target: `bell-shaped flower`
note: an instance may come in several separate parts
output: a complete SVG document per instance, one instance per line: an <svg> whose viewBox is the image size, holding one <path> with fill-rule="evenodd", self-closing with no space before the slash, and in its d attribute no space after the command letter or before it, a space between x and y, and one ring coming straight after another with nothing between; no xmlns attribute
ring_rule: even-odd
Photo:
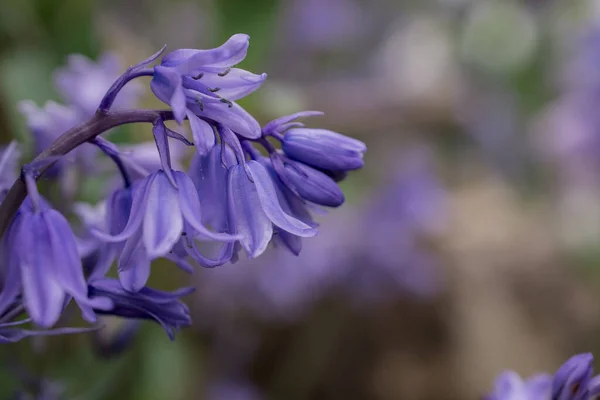
<svg viewBox="0 0 600 400"><path fill-rule="evenodd" d="M247 162L245 166L240 164L230 167L228 173L228 184L227 188L229 225L232 233L236 233L241 235L240 243L250 258L258 257L266 248L273 235L273 226L290 233L302 237L311 237L317 235L317 230L313 227L286 213L282 208L273 181L264 167L257 161L252 160Z"/></svg>
<svg viewBox="0 0 600 400"><path fill-rule="evenodd" d="M275 152L271 157L275 169L278 175L285 184L295 193L301 198L309 202L320 205L330 207L337 207L344 203L345 199L343 192L334 180L324 173L300 162L294 161Z"/></svg>
<svg viewBox="0 0 600 400"><path fill-rule="evenodd" d="M282 150L288 157L314 167L325 170L336 171L345 171L358 169L364 166L363 155L366 150L366 146L363 142L329 130L323 129L294 128L287 130L282 140Z"/></svg>
<svg viewBox="0 0 600 400"><path fill-rule="evenodd" d="M172 292L166 292L144 287L134 293L124 289L118 280L108 278L92 279L89 284L89 296L93 299L97 297L103 297L111 299L113 306L110 310L97 310L97 314L110 315L131 319L145 319L154 320L162 326L171 340L174 339L175 330L191 325L191 317L187 306L178 299L193 292L194 288L185 288Z"/></svg>
<svg viewBox="0 0 600 400"><path fill-rule="evenodd" d="M268 172L274 184L278 199L281 206L285 213L292 216L313 228L317 228L318 224L314 221L309 211L307 204L287 187L281 180L277 174L269 158L262 157L258 160ZM279 228L275 227L275 234L274 239L278 242L282 244L295 255L299 255L302 248L302 238Z"/></svg>
<svg viewBox="0 0 600 400"><path fill-rule="evenodd" d="M115 54L106 53L96 62L80 54L73 54L69 56L67 65L57 70L54 77L55 84L59 92L66 102L74 107L84 116L88 118L94 115L102 99L115 80L120 76L123 68ZM122 89L114 104L113 109L126 109L135 107L142 90L141 84L135 82L131 82Z"/></svg>
<svg viewBox="0 0 600 400"><path fill-rule="evenodd" d="M86 312L87 306L95 308L108 308L111 302L104 298L88 299L87 286L78 252L76 239L66 219L58 212L50 207L39 195L30 193L14 218L2 241L2 254L7 268L4 289L0 295L0 309L3 309L14 301L22 291L25 309L36 324L43 327L52 327L58 320L70 295L82 307L85 319L91 322L95 321L94 312ZM32 196L37 197L33 201Z"/></svg>
<svg viewBox="0 0 600 400"><path fill-rule="evenodd" d="M245 57L249 41L248 35L234 35L224 44L218 48L209 50L180 49L165 55L160 65L154 67L154 73L151 85L152 92L162 101L170 105L177 121L181 124L186 117L190 120L196 142L201 142L200 149L206 148L205 141L211 142L211 133L202 117L224 124L239 135L249 138L258 138L261 134L257 121L234 101L243 97L258 89L266 78L266 74L256 75L244 70L231 68Z"/></svg>
<svg viewBox="0 0 600 400"><path fill-rule="evenodd" d="M108 205L108 219L111 232L105 233L94 231L99 238L114 243L125 242L119 260L119 268L121 281L125 288L132 291L140 290L146 284L150 271L150 261L156 258L168 256L174 246L183 235L190 235L195 238L224 241L235 241L239 236L209 231L201 222L201 207L196 190L190 178L181 171L171 171L171 180L165 171L160 170L135 183L130 192L130 200L123 193L123 197L117 200L113 198L113 205ZM118 227L125 225L120 232Z"/></svg>

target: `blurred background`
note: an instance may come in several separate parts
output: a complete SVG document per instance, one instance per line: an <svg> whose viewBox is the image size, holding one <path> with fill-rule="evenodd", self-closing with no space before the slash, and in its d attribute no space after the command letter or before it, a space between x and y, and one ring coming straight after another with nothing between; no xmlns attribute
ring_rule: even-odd
<svg viewBox="0 0 600 400"><path fill-rule="evenodd" d="M519 0L0 0L0 134L4 143L15 137L26 144L32 142L16 103L22 100L60 100L52 82L54 70L66 63L68 54L79 53L96 60L107 51L116 54L124 68L152 54L165 43L171 48L214 48L236 32L249 33L252 45L242 68L270 74L262 89L240 102L263 124L278 116L306 109L323 110L326 116L309 119L308 126L328 128L361 139L369 145L364 168L343 181L347 204L320 217L321 235L304 241L303 253L297 258L276 247L260 258L186 275L167 264L154 267L151 285L167 290L192 283L198 290L186 298L195 322L171 343L159 326L146 322L129 348L111 357L88 335L36 339L0 348L0 398L8 398L17 386L28 385L33 393L45 392L45 399L205 399L209 400L284 399L480 399L505 368L524 374L555 370L571 353L600 350L600 26L600 1ZM150 139L150 125L120 129L114 140L133 143ZM164 107L146 90L143 107ZM84 196L94 201L96 181L89 180Z"/></svg>

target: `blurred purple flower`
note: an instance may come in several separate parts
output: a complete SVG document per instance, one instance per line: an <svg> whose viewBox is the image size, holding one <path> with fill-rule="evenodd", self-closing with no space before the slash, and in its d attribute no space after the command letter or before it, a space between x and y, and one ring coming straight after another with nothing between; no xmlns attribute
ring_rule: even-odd
<svg viewBox="0 0 600 400"><path fill-rule="evenodd" d="M251 383L240 380L226 380L222 381L209 383L205 399L208 400L259 400L263 398L258 389L251 384Z"/></svg>
<svg viewBox="0 0 600 400"><path fill-rule="evenodd" d="M588 393L588 386L593 374L593 356L589 353L583 353L572 357L564 363L554 375L552 387L552 398L556 400L586 400L589 398Z"/></svg>
<svg viewBox="0 0 600 400"><path fill-rule="evenodd" d="M116 55L107 53L101 56L97 63L80 54L74 54L69 56L67 65L57 70L55 74L55 84L59 92L66 102L81 114L83 119L93 116L106 92L121 74L123 68ZM112 109L121 109L134 108L143 88L136 82L131 82L121 90L114 104Z"/></svg>
<svg viewBox="0 0 600 400"><path fill-rule="evenodd" d="M361 34L365 32L364 12L354 0L300 0L293 3L289 9L286 25L291 42L313 50L334 50L349 47L361 38Z"/></svg>
<svg viewBox="0 0 600 400"><path fill-rule="evenodd" d="M484 400L595 400L600 392L600 376L592 377L594 372L592 366L594 358L591 353L582 353L574 356L567 360L557 371L553 376L546 374L536 375L526 380L522 380L515 372L507 371L501 374L496 380L494 390Z"/></svg>
<svg viewBox="0 0 600 400"><path fill-rule="evenodd" d="M20 156L20 152L15 141L0 149L0 201L3 200L6 194L17 177L17 174Z"/></svg>
<svg viewBox="0 0 600 400"><path fill-rule="evenodd" d="M536 375L524 381L515 372L507 371L500 375L496 380L494 390L483 400L549 400L553 399L551 396L552 376L548 375Z"/></svg>

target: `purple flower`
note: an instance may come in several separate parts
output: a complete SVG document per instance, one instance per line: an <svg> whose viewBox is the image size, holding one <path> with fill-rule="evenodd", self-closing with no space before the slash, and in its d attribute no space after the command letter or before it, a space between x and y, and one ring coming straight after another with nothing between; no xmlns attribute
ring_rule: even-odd
<svg viewBox="0 0 600 400"><path fill-rule="evenodd" d="M13 302L22 291L24 304L28 313L36 324L43 327L51 327L57 322L67 301L71 295L81 307L87 306L101 308L110 307L109 300L102 298L92 300L87 297L87 288L78 251L75 237L67 221L61 214L54 210L42 199L30 193L14 218L3 239L2 248L4 263L7 269L4 288L0 296L0 310ZM83 308L85 319L91 322L95 321L95 314Z"/></svg>
<svg viewBox="0 0 600 400"><path fill-rule="evenodd" d="M6 194L17 177L18 165L20 154L15 141L14 141L0 151L0 201L3 200Z"/></svg>
<svg viewBox="0 0 600 400"><path fill-rule="evenodd" d="M71 106L62 105L52 101L48 101L42 108L38 108L32 101L24 101L19 104L19 109L23 115L27 118L27 124L29 131L33 134L35 152L37 155L45 149L57 138L62 134L82 121L81 117L78 113L76 109ZM91 146L82 146L73 152L72 155L66 156L68 160L74 161L81 153L81 149L91 149Z"/></svg>
<svg viewBox="0 0 600 400"><path fill-rule="evenodd" d="M240 244L251 258L256 257L264 252L273 234L273 225L292 234L302 237L311 237L316 235L317 230L285 212L279 202L276 190L272 180L265 168L257 161L252 160L246 163L246 169L241 165L235 165L229 168L227 190L229 213L229 225L231 232L241 234Z"/></svg>
<svg viewBox="0 0 600 400"><path fill-rule="evenodd" d="M489 395L485 397L485 400L551 400L551 394L552 380L551 376L545 374L533 376L525 381L516 373L511 371L507 371L500 375L496 380L494 390Z"/></svg>
<svg viewBox="0 0 600 400"><path fill-rule="evenodd" d="M333 179L324 173L300 162L297 162L280 155L281 163L274 162L275 170L283 182L302 199L315 204L330 207L337 207L343 204L345 200L344 194L341 189Z"/></svg>
<svg viewBox="0 0 600 400"><path fill-rule="evenodd" d="M55 74L55 84L62 97L81 114L86 118L91 117L96 111L102 99L115 80L121 75L122 66L114 54L104 54L96 63L82 55L74 54L69 56L67 65L57 70ZM114 104L113 108L120 109L132 108L136 105L138 98L141 93L141 86L136 82L131 82L121 91Z"/></svg>
<svg viewBox="0 0 600 400"><path fill-rule="evenodd" d="M593 356L589 352L573 356L562 365L553 376L545 374L536 375L524 381L515 373L511 371L504 372L497 378L493 392L486 396L484 400L591 400L596 398L600 392L600 376L593 377Z"/></svg>
<svg viewBox="0 0 600 400"><path fill-rule="evenodd" d="M43 108L38 108L33 102L24 101L19 104L21 113L26 116L28 128L33 137L35 155L40 153L47 148L61 135L83 121L82 116L74 107L61 105L54 102L47 102ZM58 177L61 189L66 198L71 198L76 190L73 172L80 170L85 173L89 173L95 169L96 148L89 144L83 144L63 157L58 163L51 168L48 174L53 177Z"/></svg>
<svg viewBox="0 0 600 400"><path fill-rule="evenodd" d="M155 67L151 87L154 94L162 101L170 105L175 115L176 120L181 124L186 117L191 121L195 141L204 144L198 147L206 149L206 140L210 142L211 130L201 118L207 118L222 123L241 136L252 138L260 138L260 127L254 118L233 101L242 98L257 89L266 78L266 74L256 75L241 69L231 68L245 58L249 42L248 35L237 34L232 36L228 41L218 48L207 50L179 49L164 56L160 65Z"/></svg>
<svg viewBox="0 0 600 400"><path fill-rule="evenodd" d="M92 299L105 297L112 300L113 308L95 311L99 314L119 316L125 318L154 320L162 326L171 340L174 340L174 331L180 328L190 326L191 320L187 306L178 299L193 292L194 288L185 288L172 292L166 292L144 287L135 292L129 292L122 287L118 280L105 278L90 280L89 287L89 295Z"/></svg>
<svg viewBox="0 0 600 400"><path fill-rule="evenodd" d="M107 221L111 231L106 234L98 231L94 233L100 238L112 243L125 242L119 260L119 268L121 281L125 288L132 291L140 290L146 284L150 271L150 261L155 258L167 256L183 234L193 239L208 239L224 241L233 241L239 237L223 233L216 233L207 229L201 222L201 207L195 187L187 175L179 171L172 171L172 181L164 170L160 170L136 182L131 189L124 189L113 196L108 207ZM122 227L121 231L115 234Z"/></svg>
<svg viewBox="0 0 600 400"><path fill-rule="evenodd" d="M363 159L363 155L366 150L366 146L363 142L329 130L323 129L293 128L286 131L282 141L282 149L287 156L293 159L314 167L326 170L337 171L343 171L359 169L364 165Z"/></svg>
<svg viewBox="0 0 600 400"><path fill-rule="evenodd" d="M593 374L593 356L589 353L584 353L573 356L562 365L555 374L552 386L552 398L556 400L584 400L588 399L588 386Z"/></svg>

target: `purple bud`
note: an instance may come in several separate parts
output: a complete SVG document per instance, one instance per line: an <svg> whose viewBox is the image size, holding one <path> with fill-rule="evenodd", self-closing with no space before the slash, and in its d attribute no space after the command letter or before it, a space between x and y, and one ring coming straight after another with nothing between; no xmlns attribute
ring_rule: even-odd
<svg viewBox="0 0 600 400"><path fill-rule="evenodd" d="M302 163L285 158L282 167L275 164L274 165L278 174L287 185L304 200L320 205L331 207L337 207L344 203L345 199L344 194L334 180L322 172L308 166Z"/></svg>
<svg viewBox="0 0 600 400"><path fill-rule="evenodd" d="M335 171L343 171L359 169L364 165L363 155L366 150L365 144L360 141L329 130L321 129L295 128L287 131L284 136L282 142L282 149L288 157L320 169Z"/></svg>

